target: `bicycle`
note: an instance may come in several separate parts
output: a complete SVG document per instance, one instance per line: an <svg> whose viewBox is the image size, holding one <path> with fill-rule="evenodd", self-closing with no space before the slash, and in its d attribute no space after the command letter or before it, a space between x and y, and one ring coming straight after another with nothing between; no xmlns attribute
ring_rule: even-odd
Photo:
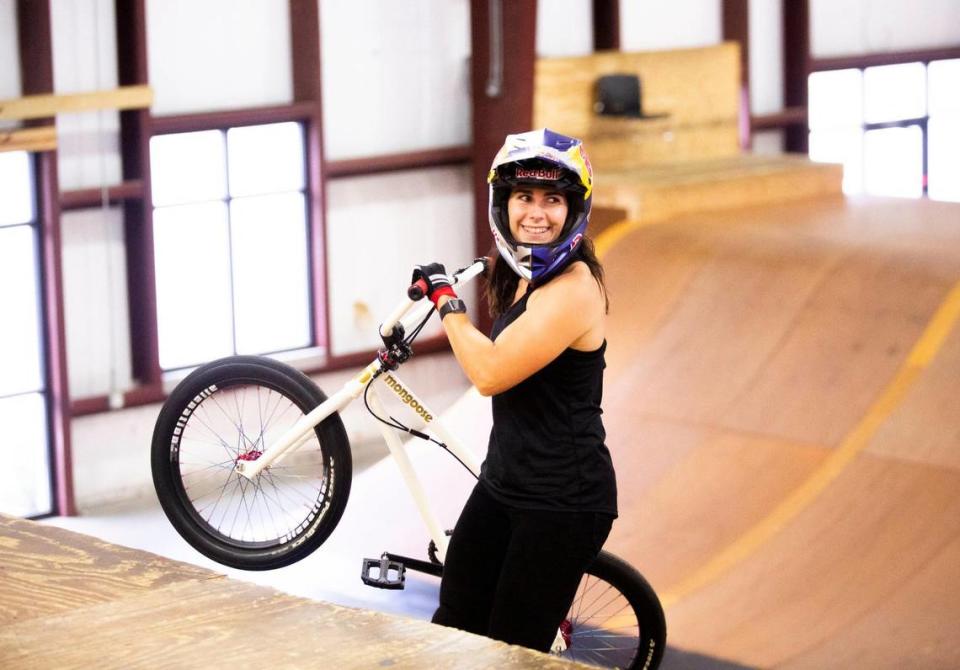
<svg viewBox="0 0 960 670"><path fill-rule="evenodd" d="M154 485L163 510L178 533L201 554L224 565L247 570L268 570L287 566L308 556L328 538L344 513L352 479L351 449L338 412L362 395L368 411L378 420L378 425L431 537L427 561L385 552L379 558L363 560L361 577L368 586L403 589L406 568L441 577L448 541L416 475L399 435L405 433L440 445L477 478L481 469L473 456L394 372L413 355L412 343L435 310L423 297L423 286L414 285L379 330L383 345L375 359L329 398L306 375L288 365L266 357L233 356L213 361L194 370L175 388L161 409L152 438L151 461ZM614 667L654 669L659 665L665 648L665 619L658 597L643 576L623 560L603 550L584 575L572 606L558 633L551 652L574 660ZM411 428L387 413L378 394L383 387L396 396L405 409L424 424L423 430ZM453 274L454 285L468 282L486 269L484 258ZM414 327L408 336L403 317Z"/></svg>

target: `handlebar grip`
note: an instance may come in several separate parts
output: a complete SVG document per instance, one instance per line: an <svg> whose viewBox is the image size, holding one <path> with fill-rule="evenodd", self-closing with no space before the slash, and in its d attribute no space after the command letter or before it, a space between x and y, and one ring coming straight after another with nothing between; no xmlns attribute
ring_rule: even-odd
<svg viewBox="0 0 960 670"><path fill-rule="evenodd" d="M419 279L408 288L407 292L408 298L414 301L417 301L421 299L426 295L427 287L428 286L423 278Z"/></svg>

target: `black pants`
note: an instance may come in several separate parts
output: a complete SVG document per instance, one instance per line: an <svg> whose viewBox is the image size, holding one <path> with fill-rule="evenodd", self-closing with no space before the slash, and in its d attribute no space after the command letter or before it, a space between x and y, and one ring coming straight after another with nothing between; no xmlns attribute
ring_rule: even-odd
<svg viewBox="0 0 960 670"><path fill-rule="evenodd" d="M576 593L582 575L599 552L610 531L613 519L611 515L588 512L565 512L516 509L499 503L478 483L467 502L455 528L446 558L440 592L440 604L431 621L541 651L548 651Z"/></svg>

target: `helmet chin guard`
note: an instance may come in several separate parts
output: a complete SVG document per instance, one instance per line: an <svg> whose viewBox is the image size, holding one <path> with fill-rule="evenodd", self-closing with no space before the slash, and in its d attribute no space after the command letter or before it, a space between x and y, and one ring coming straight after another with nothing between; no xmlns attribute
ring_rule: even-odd
<svg viewBox="0 0 960 670"><path fill-rule="evenodd" d="M588 224L592 199L592 169L580 140L544 129L509 135L494 159L488 178L489 188L489 221L494 239L500 255L519 276L534 284L541 283L561 270L574 259ZM515 240L510 230L507 202L514 188L521 184L559 191L566 195L568 214L557 240L541 244L522 244Z"/></svg>

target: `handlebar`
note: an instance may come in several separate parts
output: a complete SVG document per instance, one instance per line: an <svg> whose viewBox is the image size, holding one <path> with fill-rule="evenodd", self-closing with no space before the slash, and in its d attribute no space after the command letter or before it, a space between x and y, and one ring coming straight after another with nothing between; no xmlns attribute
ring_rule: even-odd
<svg viewBox="0 0 960 670"><path fill-rule="evenodd" d="M407 292L407 299L401 302L391 314L389 318L380 325L380 336L388 339L393 333L394 328L407 313L426 295L427 284L421 279L408 287ZM453 286L464 284L487 271L488 258L482 257L475 260L472 264L453 273L452 278ZM434 307L431 303L427 302L418 306L417 319L421 318Z"/></svg>
<svg viewBox="0 0 960 670"><path fill-rule="evenodd" d="M407 289L407 294L411 301L418 301L426 295L427 287L427 282L422 278L418 280Z"/></svg>

